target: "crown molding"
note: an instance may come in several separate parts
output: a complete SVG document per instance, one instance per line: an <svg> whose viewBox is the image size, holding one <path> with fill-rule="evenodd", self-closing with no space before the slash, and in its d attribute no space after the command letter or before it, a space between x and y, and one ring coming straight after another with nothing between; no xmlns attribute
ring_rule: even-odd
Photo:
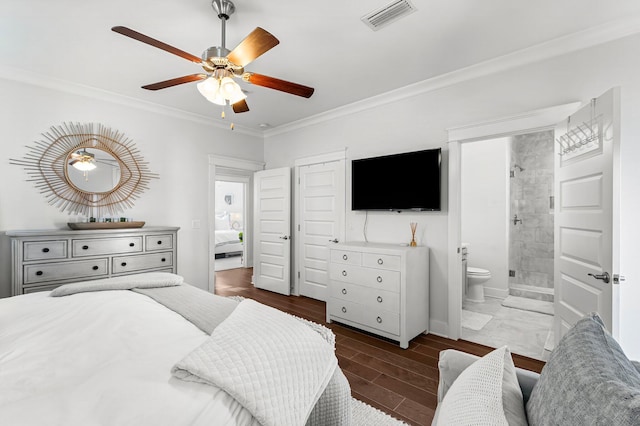
<svg viewBox="0 0 640 426"><path fill-rule="evenodd" d="M636 34L640 32L640 16L633 16L619 20L612 21L542 43L505 55L428 79L391 91L286 124L264 131L264 137L267 138L361 112L370 109L385 105L466 81L567 54L579 50L595 46Z"/></svg>
<svg viewBox="0 0 640 426"><path fill-rule="evenodd" d="M0 65L0 78L71 94L87 97L167 116L229 131L228 125L216 122L209 117L154 103L134 98L124 95L56 78L13 67ZM236 124L233 131L262 139L264 133Z"/></svg>

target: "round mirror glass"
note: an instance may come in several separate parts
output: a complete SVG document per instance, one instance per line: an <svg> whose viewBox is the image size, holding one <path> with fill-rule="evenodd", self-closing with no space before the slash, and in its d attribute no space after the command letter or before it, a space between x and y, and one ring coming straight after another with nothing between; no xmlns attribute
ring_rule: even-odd
<svg viewBox="0 0 640 426"><path fill-rule="evenodd" d="M66 174L70 183L82 191L90 193L101 193L113 190L118 184L120 180L120 169L119 162L110 154L102 150L94 148L84 148L72 152L67 156Z"/></svg>

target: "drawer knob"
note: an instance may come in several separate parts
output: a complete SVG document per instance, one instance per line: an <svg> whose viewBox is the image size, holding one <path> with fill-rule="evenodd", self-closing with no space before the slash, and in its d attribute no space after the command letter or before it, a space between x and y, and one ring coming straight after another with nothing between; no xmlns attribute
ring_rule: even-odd
<svg viewBox="0 0 640 426"><path fill-rule="evenodd" d="M348 312L347 311L346 307L342 307L342 312L344 313Z"/></svg>
<svg viewBox="0 0 640 426"><path fill-rule="evenodd" d="M43 275L43 271L38 271L37 270L36 275L39 276Z"/></svg>
<svg viewBox="0 0 640 426"><path fill-rule="evenodd" d="M384 263L382 258L379 258L377 261L378 264L381 265Z"/></svg>
<svg viewBox="0 0 640 426"><path fill-rule="evenodd" d="M382 319L379 315L376 320L377 320L378 323L382 323Z"/></svg>
<svg viewBox="0 0 640 426"><path fill-rule="evenodd" d="M162 243L162 240L158 240L157 243L159 245L163 244Z"/></svg>
<svg viewBox="0 0 640 426"><path fill-rule="evenodd" d="M164 262L166 261L166 258L161 258L161 261Z"/></svg>
<svg viewBox="0 0 640 426"><path fill-rule="evenodd" d="M89 248L89 246L87 245L85 245L83 246L82 247L83 250L88 250Z"/></svg>
<svg viewBox="0 0 640 426"><path fill-rule="evenodd" d="M122 262L121 265L123 267L124 267L128 264L126 262Z"/></svg>
<svg viewBox="0 0 640 426"><path fill-rule="evenodd" d="M347 294L347 291L344 287L342 290L342 294L345 295Z"/></svg>
<svg viewBox="0 0 640 426"><path fill-rule="evenodd" d="M346 260L344 261L348 260L348 256L345 254L343 254L342 258L344 259L342 260Z"/></svg>
<svg viewBox="0 0 640 426"><path fill-rule="evenodd" d="M134 247L135 245L136 244L132 242L130 243L129 244L130 247Z"/></svg>
<svg viewBox="0 0 640 426"><path fill-rule="evenodd" d="M93 266L92 268L93 270L97 270L100 268L97 266Z"/></svg>
<svg viewBox="0 0 640 426"><path fill-rule="evenodd" d="M343 270L342 273L342 275L346 277L347 275L347 274L346 270Z"/></svg>
<svg viewBox="0 0 640 426"><path fill-rule="evenodd" d="M380 283L382 283L383 280L381 276L378 276L377 278L377 282Z"/></svg>
<svg viewBox="0 0 640 426"><path fill-rule="evenodd" d="M380 296L378 296L377 299L378 302L381 303L383 302L383 298Z"/></svg>
<svg viewBox="0 0 640 426"><path fill-rule="evenodd" d="M42 249L42 252L47 253L51 250L50 249L45 247L45 248Z"/></svg>

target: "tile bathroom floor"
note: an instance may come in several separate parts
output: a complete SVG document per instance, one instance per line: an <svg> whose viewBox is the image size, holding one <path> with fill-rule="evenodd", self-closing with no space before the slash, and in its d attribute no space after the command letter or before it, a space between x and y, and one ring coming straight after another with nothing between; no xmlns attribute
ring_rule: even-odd
<svg viewBox="0 0 640 426"><path fill-rule="evenodd" d="M539 360L547 361L550 351L545 349L545 344L553 326L553 315L505 307L501 305L502 300L487 297L484 303L479 303L463 301L463 309L492 316L492 318L481 330L477 331L462 327L461 339L497 348L507 344L511 352Z"/></svg>

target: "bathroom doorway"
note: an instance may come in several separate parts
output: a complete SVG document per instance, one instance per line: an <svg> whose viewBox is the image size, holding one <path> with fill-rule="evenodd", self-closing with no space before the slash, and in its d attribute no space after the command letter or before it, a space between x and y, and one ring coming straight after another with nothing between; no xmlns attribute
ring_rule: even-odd
<svg viewBox="0 0 640 426"><path fill-rule="evenodd" d="M554 164L553 130L543 131L467 142L460 145L461 173L460 235L466 254L467 273L462 293L461 338L494 347L508 345L514 353L545 360L553 347L553 250L554 246L553 227L553 176Z"/></svg>

